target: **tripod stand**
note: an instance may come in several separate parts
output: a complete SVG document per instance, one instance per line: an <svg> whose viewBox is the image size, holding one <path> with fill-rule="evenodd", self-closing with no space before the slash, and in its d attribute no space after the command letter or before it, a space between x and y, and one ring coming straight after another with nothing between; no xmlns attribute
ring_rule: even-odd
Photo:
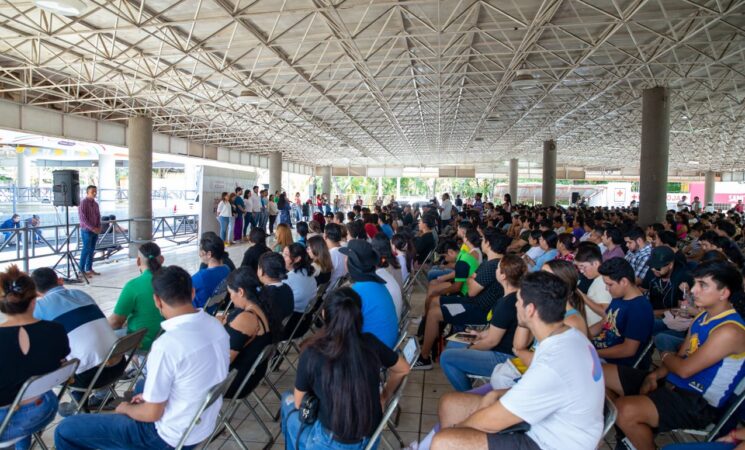
<svg viewBox="0 0 745 450"><path fill-rule="evenodd" d="M81 283L80 277L81 275L86 284L89 284L89 280L80 266L74 255L70 249L70 242L72 237L70 234L69 209L67 198L67 184L62 184L61 186L64 199L65 209L65 220L66 230L65 251L54 266L54 270L61 274L65 282L70 283ZM56 267L64 260L66 261L66 271L62 271ZM74 277L70 275L74 272Z"/></svg>

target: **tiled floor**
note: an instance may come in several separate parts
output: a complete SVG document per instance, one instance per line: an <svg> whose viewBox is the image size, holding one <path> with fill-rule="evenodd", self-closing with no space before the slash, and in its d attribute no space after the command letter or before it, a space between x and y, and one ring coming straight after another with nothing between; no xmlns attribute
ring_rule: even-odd
<svg viewBox="0 0 745 450"><path fill-rule="evenodd" d="M437 420L438 403L441 396L453 390L439 368L436 364L434 370L423 372L411 372L400 406L401 411L397 427L403 440L407 445L424 437L430 430ZM111 312L124 283L139 274L133 261L127 260L109 264L101 263L94 268L102 274L93 278L90 285L77 285L72 287L83 289L96 299L106 315ZM232 422L245 446L252 450L266 447L269 439L246 408L241 406ZM190 244L168 250L164 254L167 265L176 264L181 266L191 273L197 270L199 264L196 244ZM294 371L285 369L286 363L283 371L272 375L281 391L291 389L294 379ZM207 447L211 449L233 449L240 448L227 433L222 433ZM271 448L276 449L284 448L279 423L260 413L276 440ZM260 386L257 391L272 412L279 410L279 400L266 386ZM233 261L240 262L247 245L237 245L227 248ZM424 297L422 293L416 292L413 299L413 315L420 314ZM60 419L58 415L54 423L45 433L45 441L51 445L54 427ZM607 442L599 448L609 449L614 447L614 432L610 431ZM384 435L389 443L397 447L396 440L390 432L386 431ZM658 443L669 442L669 439L658 439Z"/></svg>

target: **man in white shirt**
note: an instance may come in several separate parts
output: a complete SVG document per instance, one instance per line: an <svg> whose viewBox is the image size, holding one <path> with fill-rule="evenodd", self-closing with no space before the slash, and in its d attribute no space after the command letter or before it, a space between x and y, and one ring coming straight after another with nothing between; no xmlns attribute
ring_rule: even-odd
<svg viewBox="0 0 745 450"><path fill-rule="evenodd" d="M450 200L450 197L448 193L444 193L442 196L442 202L440 207L439 207L442 226L443 228L448 225L452 217L452 204Z"/></svg>
<svg viewBox="0 0 745 450"><path fill-rule="evenodd" d="M690 206L687 202L687 196L682 196L680 201L678 202L677 203L677 211L680 212L684 210L686 208Z"/></svg>
<svg viewBox="0 0 745 450"><path fill-rule="evenodd" d="M253 186L253 193L249 199L249 204L245 207L252 212L252 227L260 226L261 212L261 196L258 186Z"/></svg>
<svg viewBox="0 0 745 450"><path fill-rule="evenodd" d="M437 450L460 448L468 449L581 450L591 450L596 448L602 436L605 391L602 367L598 355L584 334L564 324L567 290L565 283L555 275L545 272L535 272L525 276L521 283L516 306L519 326L528 328L538 342L531 364L515 386L507 390L495 390L483 396L465 393L448 393L440 400L439 415L443 430L435 435L431 448ZM525 432L502 433L505 429L522 426L526 423L531 427Z"/></svg>
<svg viewBox="0 0 745 450"><path fill-rule="evenodd" d="M574 262L579 272L592 281L587 293L583 298L585 302L585 308L587 323L589 327L601 321L605 316L605 312L612 299L598 270L602 262L602 256L599 247L593 243L589 242L584 242L579 244Z"/></svg>
<svg viewBox="0 0 745 450"><path fill-rule="evenodd" d="M179 267L170 265L153 276L154 301L166 320L161 325L166 332L153 343L147 362L147 376L142 394L135 395L130 403L118 404L115 414L81 414L65 418L55 430L55 445L58 450L120 448L145 450L171 448L177 445L205 398L209 389L227 378L229 363L229 337L218 320L192 306L193 291L190 274ZM195 446L210 436L214 428L223 401L219 400L204 411L185 443L186 446Z"/></svg>

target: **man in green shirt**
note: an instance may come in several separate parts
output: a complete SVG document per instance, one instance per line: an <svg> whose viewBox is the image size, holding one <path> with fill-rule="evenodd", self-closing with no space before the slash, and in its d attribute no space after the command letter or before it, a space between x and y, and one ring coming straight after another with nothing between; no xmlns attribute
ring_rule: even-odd
<svg viewBox="0 0 745 450"><path fill-rule="evenodd" d="M149 350L153 341L160 330L160 324L163 319L153 300L152 273L160 269L163 263L163 258L157 245L153 243L147 243L142 245L138 253L137 264L141 272L141 275L127 282L124 287L115 306L113 314L107 319L120 337L146 327L148 331L141 342L140 349L145 351Z"/></svg>

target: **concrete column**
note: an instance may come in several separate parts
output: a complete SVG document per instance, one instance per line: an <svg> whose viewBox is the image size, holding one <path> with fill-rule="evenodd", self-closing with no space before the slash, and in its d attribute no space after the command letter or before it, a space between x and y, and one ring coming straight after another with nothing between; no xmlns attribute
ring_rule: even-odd
<svg viewBox="0 0 745 450"><path fill-rule="evenodd" d="M643 90L640 168L639 217L639 225L644 226L657 222L662 222L665 217L669 155L670 106L668 89L664 87L656 87Z"/></svg>
<svg viewBox="0 0 745 450"><path fill-rule="evenodd" d="M279 190L280 192L282 188L282 156L281 152L272 152L269 156L269 192L272 193Z"/></svg>
<svg viewBox="0 0 745 450"><path fill-rule="evenodd" d="M22 188L26 188L31 187L31 159L23 153L17 153L17 178L16 183L17 187Z"/></svg>
<svg viewBox="0 0 745 450"><path fill-rule="evenodd" d="M509 160L509 191L513 204L518 203L518 159L514 158Z"/></svg>
<svg viewBox="0 0 745 450"><path fill-rule="evenodd" d="M556 204L556 175L557 153L556 144L554 140L543 141L543 161L542 200L542 205L547 206L552 206Z"/></svg>
<svg viewBox="0 0 745 450"><path fill-rule="evenodd" d="M704 195L703 208L707 207L710 202L713 206L715 199L715 172L711 171L707 171L705 174L705 184Z"/></svg>
<svg viewBox="0 0 745 450"><path fill-rule="evenodd" d="M129 228L130 238L134 241L139 243L151 240L152 236L152 175L153 157L152 140L153 122L151 118L145 117L134 117L129 119L128 128L129 166L128 182L129 218L134 219ZM140 245L129 245L129 257L136 257Z"/></svg>
<svg viewBox="0 0 745 450"><path fill-rule="evenodd" d="M323 177L322 180L322 193L327 195L330 202L332 199L332 178L331 180L332 174L332 166L324 166L322 172Z"/></svg>
<svg viewBox="0 0 745 450"><path fill-rule="evenodd" d="M99 154L98 167L98 197L100 202L116 200L116 189L117 187L115 160L114 155L104 154Z"/></svg>

